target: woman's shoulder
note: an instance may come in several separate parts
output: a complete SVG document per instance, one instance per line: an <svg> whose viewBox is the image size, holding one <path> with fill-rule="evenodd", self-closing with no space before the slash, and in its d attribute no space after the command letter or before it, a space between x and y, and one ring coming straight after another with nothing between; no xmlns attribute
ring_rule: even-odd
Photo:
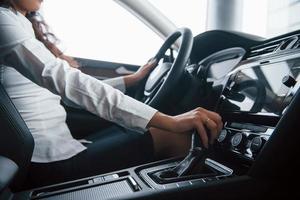
<svg viewBox="0 0 300 200"><path fill-rule="evenodd" d="M12 11L8 8L7 8L0 6L0 13L5 12L7 12Z"/></svg>
<svg viewBox="0 0 300 200"><path fill-rule="evenodd" d="M1 17L4 16L11 16L12 18L12 16L17 14L14 12L9 8L1 7L0 5L0 13Z"/></svg>
<svg viewBox="0 0 300 200"><path fill-rule="evenodd" d="M10 48L19 43L31 37L27 30L26 32L22 25L22 21L18 13L14 13L12 10L5 8L0 7L0 12L0 58L3 53L5 49Z"/></svg>
<svg viewBox="0 0 300 200"><path fill-rule="evenodd" d="M17 24L17 13L13 12L12 10L8 8L0 7L0 24Z"/></svg>

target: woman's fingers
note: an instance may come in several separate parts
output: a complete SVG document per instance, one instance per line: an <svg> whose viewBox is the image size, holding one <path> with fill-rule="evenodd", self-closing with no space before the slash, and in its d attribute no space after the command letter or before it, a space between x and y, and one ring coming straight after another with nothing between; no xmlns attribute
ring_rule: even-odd
<svg viewBox="0 0 300 200"><path fill-rule="evenodd" d="M157 63L157 59L155 58L153 58L149 60L148 64L151 65L152 65Z"/></svg>
<svg viewBox="0 0 300 200"><path fill-rule="evenodd" d="M202 143L206 149L207 147L208 149L208 136L206 131L202 123L197 123L196 126L197 131L200 136Z"/></svg>
<svg viewBox="0 0 300 200"><path fill-rule="evenodd" d="M209 143L212 144L213 144L214 141L218 136L219 131L218 126L215 121L211 119L208 117L207 117L204 122L204 124L209 130Z"/></svg>
<svg viewBox="0 0 300 200"><path fill-rule="evenodd" d="M200 108L202 112L204 112L207 116L210 119L214 121L214 122L217 126L218 132L220 132L222 130L223 126L223 124L221 116L217 113L201 108Z"/></svg>
<svg viewBox="0 0 300 200"><path fill-rule="evenodd" d="M137 76L137 80L141 80L145 77L155 68L157 64L157 60L155 59L151 59L153 60L149 60L149 62L139 68L139 70L134 74Z"/></svg>
<svg viewBox="0 0 300 200"><path fill-rule="evenodd" d="M149 61L145 66L145 68L146 68L148 72L152 70L157 64L157 63L156 59L153 59Z"/></svg>
<svg viewBox="0 0 300 200"><path fill-rule="evenodd" d="M215 121L214 122L219 126L217 127L222 127L223 125L222 119L220 115L214 112L207 110L203 111L211 118Z"/></svg>
<svg viewBox="0 0 300 200"><path fill-rule="evenodd" d="M196 111L198 116L199 115L201 120L202 121L198 123L202 123L204 127L206 127L209 131L210 132L205 131L206 134L210 134L206 137L209 138L209 143L212 144L218 136L223 127L223 124L222 119L217 113L201 108L197 108Z"/></svg>

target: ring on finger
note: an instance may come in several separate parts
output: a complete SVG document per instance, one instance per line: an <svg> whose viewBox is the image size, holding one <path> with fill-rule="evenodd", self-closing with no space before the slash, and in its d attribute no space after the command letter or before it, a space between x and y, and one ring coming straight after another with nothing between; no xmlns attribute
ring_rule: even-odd
<svg viewBox="0 0 300 200"><path fill-rule="evenodd" d="M207 117L205 121L205 124L209 123L209 122L211 119Z"/></svg>

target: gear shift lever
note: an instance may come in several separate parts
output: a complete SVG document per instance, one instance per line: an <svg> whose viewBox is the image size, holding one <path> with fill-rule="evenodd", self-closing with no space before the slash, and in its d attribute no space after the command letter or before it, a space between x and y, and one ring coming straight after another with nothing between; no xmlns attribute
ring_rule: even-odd
<svg viewBox="0 0 300 200"><path fill-rule="evenodd" d="M206 157L210 151L211 148L207 149L202 147L199 135L196 131L192 134L191 147L187 156L176 166L174 168L154 173L153 175L158 179L162 180L163 179L180 177L189 174L192 170L199 162L203 165L204 165Z"/></svg>

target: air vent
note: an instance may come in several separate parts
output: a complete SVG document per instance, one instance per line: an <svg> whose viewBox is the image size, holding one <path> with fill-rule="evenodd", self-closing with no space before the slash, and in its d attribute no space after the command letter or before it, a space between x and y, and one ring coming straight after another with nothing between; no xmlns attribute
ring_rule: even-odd
<svg viewBox="0 0 300 200"><path fill-rule="evenodd" d="M278 48L281 44L282 41L276 41L274 42L265 44L257 46L257 47L252 48L250 52L247 57L247 59L253 58L256 57L265 56L265 55L274 53Z"/></svg>
<svg viewBox="0 0 300 200"><path fill-rule="evenodd" d="M279 39L274 41L268 42L264 44L259 45L251 48L251 50L248 54L246 59L250 59L256 57L260 57L283 51L289 50L291 49L300 48L300 35L293 35L288 37Z"/></svg>
<svg viewBox="0 0 300 200"><path fill-rule="evenodd" d="M298 39L292 47L292 49L295 49L300 48L300 36L298 36Z"/></svg>
<svg viewBox="0 0 300 200"><path fill-rule="evenodd" d="M285 50L292 49L295 44L297 43L299 38L297 37L299 36L294 36L292 37L291 37L287 39L286 39L283 41L282 42L279 46L277 50L277 51L281 51Z"/></svg>

